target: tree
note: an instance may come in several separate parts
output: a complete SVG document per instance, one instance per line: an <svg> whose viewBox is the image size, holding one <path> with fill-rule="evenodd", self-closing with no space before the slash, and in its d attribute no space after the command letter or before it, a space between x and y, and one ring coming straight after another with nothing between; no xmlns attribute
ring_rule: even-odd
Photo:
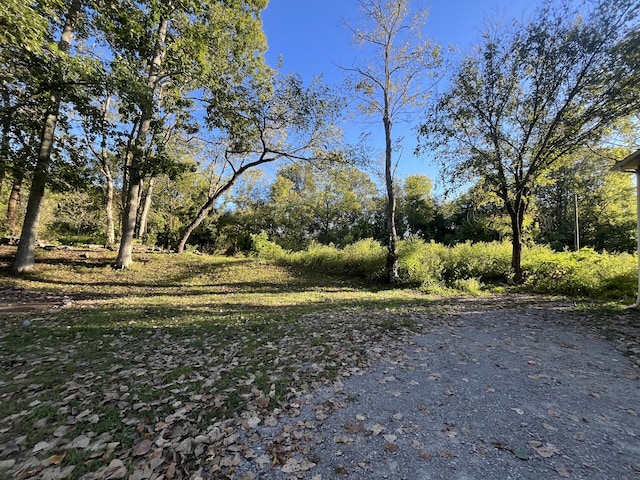
<svg viewBox="0 0 640 480"><path fill-rule="evenodd" d="M558 7L547 1L529 23L518 25L512 30L501 28L483 33L482 43L475 52L463 60L452 78L450 87L438 100L420 130L421 146L439 149L446 175L467 182L478 182L498 196L510 218L512 234L512 267L516 283L523 281L521 264L523 223L536 185L568 155L587 145L593 145L608 133L612 123L636 110L640 103L637 87L640 69L625 47L636 27L640 5L630 0L616 0L599 3L587 13L577 14L568 4Z"/></svg>
<svg viewBox="0 0 640 480"><path fill-rule="evenodd" d="M132 260L132 250L144 180L175 169L177 161L167 149L169 136L184 134L188 137L198 132L201 127L193 112L205 107L198 98L202 92L217 99L225 98L229 90L249 76L259 77L264 69L262 54L267 46L261 29L260 12L266 5L266 0L208 1L187 0L162 2L148 1L132 4L127 2L102 17L101 21L115 56L112 65L120 98L120 113L129 123L132 134L123 151L125 196L121 239L115 268L127 268Z"/></svg>
<svg viewBox="0 0 640 480"><path fill-rule="evenodd" d="M410 19L409 0L359 0L362 12L367 24L362 30L348 25L358 45L368 47L372 50L373 56L370 62L342 68L352 76L350 83L358 98L359 106L366 115L374 115L382 120L385 140L385 182L387 198L386 208L387 252L386 268L388 281L393 284L399 282L396 218L396 194L394 186L394 147L393 126L395 122L406 120L413 110L421 105L428 91L425 80L431 76L440 62L440 48L420 36L428 15L426 10L419 11Z"/></svg>
<svg viewBox="0 0 640 480"><path fill-rule="evenodd" d="M63 66L71 47L71 41L81 13L81 0L73 0L69 7L58 44L57 60L54 64L56 79L52 83L52 87L40 138L37 160L31 184L31 188L21 235L17 252L11 267L13 273L21 273L33 269L35 262L35 246L39 221L39 217L48 177L51 155L55 138L55 132L62 101Z"/></svg>
<svg viewBox="0 0 640 480"><path fill-rule="evenodd" d="M633 251L636 247L636 206L634 190L630 175L611 171L609 162L603 161L603 156L616 158L620 160L625 157L626 149L608 149L597 152L583 152L575 158L571 158L563 165L549 175L548 181L536 188L536 216L540 225L540 232L536 240L550 245L555 249L562 250L573 245L575 228L574 221L574 195L576 196L579 208L580 245L600 250L615 251Z"/></svg>
<svg viewBox="0 0 640 480"><path fill-rule="evenodd" d="M430 239L430 225L436 213L435 201L431 198L432 184L431 179L426 175L415 174L407 177L404 181L399 200L398 213L401 220L400 223L404 228L404 236L409 235L418 235L426 239Z"/></svg>
<svg viewBox="0 0 640 480"><path fill-rule="evenodd" d="M309 87L304 86L299 76L289 76L284 78L274 77L271 86L266 89L261 85L238 86L236 93L224 99L218 99L209 104L208 119L210 127L223 135L218 144L223 145L223 154L219 156L215 185L210 191L207 199L194 218L184 230L177 248L182 253L192 232L211 212L220 198L226 193L245 172L278 160L301 161L318 161L334 157L336 143L340 138L333 125L341 105L330 90L317 81Z"/></svg>

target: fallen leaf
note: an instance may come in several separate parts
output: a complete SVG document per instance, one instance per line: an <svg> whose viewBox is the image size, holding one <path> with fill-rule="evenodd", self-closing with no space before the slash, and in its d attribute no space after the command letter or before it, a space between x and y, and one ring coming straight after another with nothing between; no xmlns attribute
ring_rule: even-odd
<svg viewBox="0 0 640 480"><path fill-rule="evenodd" d="M5 470L10 468L14 466L16 462L16 460L14 459L10 459L8 460L0 460L0 470Z"/></svg>
<svg viewBox="0 0 640 480"><path fill-rule="evenodd" d="M44 441L40 441L35 445L33 449L33 453L37 453L38 452L47 450L51 448L50 444L48 442Z"/></svg>
<svg viewBox="0 0 640 480"><path fill-rule="evenodd" d="M56 437L60 437L64 436L76 427L69 425L61 425L63 426L59 426L54 432L53 435Z"/></svg>
<svg viewBox="0 0 640 480"><path fill-rule="evenodd" d="M558 474L562 477L566 478L570 478L571 476L570 472L565 466L561 465L555 468L555 469Z"/></svg>
<svg viewBox="0 0 640 480"><path fill-rule="evenodd" d="M80 435L72 440L70 443L65 446L65 448L70 449L78 448L81 449L85 449L90 445L91 441L89 437L85 435Z"/></svg>
<svg viewBox="0 0 640 480"><path fill-rule="evenodd" d="M543 427L547 430L553 431L557 431L557 428L547 423L543 423Z"/></svg>
<svg viewBox="0 0 640 480"><path fill-rule="evenodd" d="M66 456L66 452L65 454L59 455L54 455L50 457L49 458L48 460L50 465L59 465L65 457Z"/></svg>
<svg viewBox="0 0 640 480"><path fill-rule="evenodd" d="M397 451L399 447L395 444L390 442L385 442L384 448L388 451L393 452Z"/></svg>
<svg viewBox="0 0 640 480"><path fill-rule="evenodd" d="M353 443L355 439L354 438L347 435L338 435L334 437L334 443L351 444Z"/></svg>
<svg viewBox="0 0 640 480"><path fill-rule="evenodd" d="M365 421L366 419L366 417L365 416L361 414L358 414L355 416L356 420L361 421Z"/></svg>
<svg viewBox="0 0 640 480"><path fill-rule="evenodd" d="M141 456L147 454L151 449L153 442L150 440L143 440L142 442L134 446L132 451L132 455L135 456Z"/></svg>
<svg viewBox="0 0 640 480"><path fill-rule="evenodd" d="M298 472L301 470L299 464L296 459L292 458L289 458L285 464L281 468L282 472L285 473L293 473Z"/></svg>
<svg viewBox="0 0 640 480"><path fill-rule="evenodd" d="M530 458L528 454L525 450L517 449L512 449L511 452L518 458L522 460L529 460L529 458Z"/></svg>
<svg viewBox="0 0 640 480"><path fill-rule="evenodd" d="M375 437L387 429L383 426L377 423L371 427L371 432Z"/></svg>
<svg viewBox="0 0 640 480"><path fill-rule="evenodd" d="M530 441L529 444L541 457L545 458L549 458L558 453L560 453L556 446L550 443L543 444L542 446L541 442L535 441Z"/></svg>
<svg viewBox="0 0 640 480"><path fill-rule="evenodd" d="M364 426L363 425L359 423L355 423L348 421L346 421L344 427L347 432L347 433L354 434L358 433L364 430Z"/></svg>
<svg viewBox="0 0 640 480"><path fill-rule="evenodd" d="M419 450L425 450L426 448L426 446L422 443L417 440L413 439L415 440L412 440L412 448Z"/></svg>

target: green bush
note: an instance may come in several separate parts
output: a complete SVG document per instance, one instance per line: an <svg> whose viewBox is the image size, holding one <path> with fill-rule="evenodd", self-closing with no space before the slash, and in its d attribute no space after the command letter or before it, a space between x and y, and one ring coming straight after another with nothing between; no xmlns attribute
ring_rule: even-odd
<svg viewBox="0 0 640 480"><path fill-rule="evenodd" d="M481 242L473 244L467 242L452 246L447 251L443 260L444 264L443 278L449 284L461 279L470 279L474 278L485 283L507 282L511 276L511 252L512 248L510 242Z"/></svg>
<svg viewBox="0 0 640 480"><path fill-rule="evenodd" d="M344 265L344 272L348 274L368 279L379 279L383 277L386 263L386 248L376 241L372 239L363 239L344 247L342 251L342 257Z"/></svg>
<svg viewBox="0 0 640 480"><path fill-rule="evenodd" d="M373 280L377 279L384 273L385 257L386 250L377 242L371 239L364 239L340 249L332 245L324 245L313 243L305 250L289 254L287 260L291 264L321 272L333 274L353 276Z"/></svg>
<svg viewBox="0 0 640 480"><path fill-rule="evenodd" d="M535 247L526 251L523 257L523 270L525 277L525 288L539 293L556 293L568 295L607 299L630 297L634 296L637 286L637 261L635 256L628 254L610 254L606 252L598 253L588 247L576 252L555 252L545 247Z"/></svg>
<svg viewBox="0 0 640 480"><path fill-rule="evenodd" d="M480 293L483 289L484 285L481 281L476 278L470 278L466 279L458 279L453 282L452 288L456 290L467 294L476 295Z"/></svg>
<svg viewBox="0 0 640 480"><path fill-rule="evenodd" d="M448 252L448 248L446 246L432 242L428 243L416 237L399 242L398 248L399 252L399 271L402 282L423 287L433 287L441 284L443 280L444 260Z"/></svg>
<svg viewBox="0 0 640 480"><path fill-rule="evenodd" d="M256 256L261 259L278 261L287 259L287 252L281 247L273 242L269 241L266 231L262 231L258 234L251 234L251 241L252 244L250 254Z"/></svg>
<svg viewBox="0 0 640 480"><path fill-rule="evenodd" d="M477 294L488 284L508 281L511 276L511 244L507 242L465 243L449 247L432 242L427 243L418 238L411 238L399 242L399 271L402 284L416 286L434 292L450 288L466 293ZM528 291L605 299L620 299L634 296L637 288L637 261L635 255L599 253L587 248L574 252L555 252L544 246L524 248L522 265L525 282L522 288ZM336 275L347 275L376 281L385 277L386 248L375 240L367 239L348 245L342 249L333 246L312 243L306 250L290 253L268 240L266 232L251 236L253 253L260 258L278 261L306 269Z"/></svg>

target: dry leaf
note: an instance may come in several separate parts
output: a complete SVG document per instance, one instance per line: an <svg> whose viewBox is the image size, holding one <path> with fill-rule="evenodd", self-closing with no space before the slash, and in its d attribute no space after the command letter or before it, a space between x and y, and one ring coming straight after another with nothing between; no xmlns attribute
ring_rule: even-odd
<svg viewBox="0 0 640 480"><path fill-rule="evenodd" d="M351 444L353 443L355 439L354 438L347 435L338 435L334 437L334 443Z"/></svg>
<svg viewBox="0 0 640 480"><path fill-rule="evenodd" d="M8 460L0 460L0 470L5 470L10 468L14 466L16 462L15 459L12 459Z"/></svg>
<svg viewBox="0 0 640 480"><path fill-rule="evenodd" d="M301 469L299 464L296 459L292 458L291 458L287 460L287 462L281 468L282 472L287 473L292 473L299 472Z"/></svg>
<svg viewBox="0 0 640 480"><path fill-rule="evenodd" d="M375 437L387 429L383 426L377 423L371 427L371 432Z"/></svg>
<svg viewBox="0 0 640 480"><path fill-rule="evenodd" d="M570 478L571 475L570 472L565 466L561 465L555 468L555 469L558 474L562 477L566 478Z"/></svg>
<svg viewBox="0 0 640 480"><path fill-rule="evenodd" d="M33 453L36 453L42 451L48 450L52 447L51 446L48 442L44 441L40 441L35 445L33 449Z"/></svg>
<svg viewBox="0 0 640 480"><path fill-rule="evenodd" d="M388 442L385 442L384 448L388 451L393 452L397 451L399 447L396 444Z"/></svg>
<svg viewBox="0 0 640 480"><path fill-rule="evenodd" d="M365 429L363 425L359 423L354 423L349 421L345 422L345 423L344 427L347 432L347 433L354 434L361 432Z"/></svg>
<svg viewBox="0 0 640 480"><path fill-rule="evenodd" d="M66 455L66 453L65 453L61 455L54 455L50 457L49 458L48 460L50 465L59 465L65 457Z"/></svg>
<svg viewBox="0 0 640 480"><path fill-rule="evenodd" d="M422 443L417 440L413 439L412 442L412 448L419 450L425 450L426 448L426 446Z"/></svg>
<svg viewBox="0 0 640 480"><path fill-rule="evenodd" d="M558 453L560 453L556 446L550 443L543 444L542 446L541 442L535 441L528 442L529 446L533 448L541 457L545 458L549 458Z"/></svg>
<svg viewBox="0 0 640 480"><path fill-rule="evenodd" d="M141 456L147 454L151 449L153 442L150 440L143 440L142 442L134 446L132 451L132 455L135 456Z"/></svg>

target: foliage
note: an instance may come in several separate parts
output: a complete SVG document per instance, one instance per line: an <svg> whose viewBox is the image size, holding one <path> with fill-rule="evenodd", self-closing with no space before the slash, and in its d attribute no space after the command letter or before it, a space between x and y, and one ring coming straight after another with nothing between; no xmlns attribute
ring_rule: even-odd
<svg viewBox="0 0 640 480"><path fill-rule="evenodd" d="M398 265L398 235L396 221L397 194L394 182L395 163L393 159L393 124L410 119L413 112L423 104L429 93L430 81L442 61L440 47L422 33L429 11L421 8L412 15L410 2L406 0L359 0L363 19L362 29L347 25L352 31L355 42L361 47L368 49L367 54L371 56L357 65L341 67L352 76L347 80L356 97L357 106L364 114L375 117L382 123L385 142L385 166L384 175L386 191L385 217L387 254L386 269L388 282L394 284L399 280Z"/></svg>
<svg viewBox="0 0 640 480"><path fill-rule="evenodd" d="M252 234L251 237L252 242L251 253L255 254L259 259L273 260L277 261L286 258L287 253L284 249L275 243L270 241L266 232L263 231L258 234Z"/></svg>
<svg viewBox="0 0 640 480"><path fill-rule="evenodd" d="M527 251L523 260L523 267L525 271L525 288L537 292L563 294L572 296L607 299L617 299L632 297L637 288L637 258L629 254L622 254L598 253L588 247L576 252L554 252L547 248L537 247Z"/></svg>
<svg viewBox="0 0 640 480"><path fill-rule="evenodd" d="M449 247L433 242L426 242L416 236L399 242L399 259L400 285L418 287L427 291L440 292L450 289L461 292L475 294L491 286L505 286L512 283L510 242L464 243ZM526 291L602 299L622 299L632 297L636 291L637 265L635 256L628 254L597 253L592 249L586 248L576 252L555 252L548 247L532 246L524 249L523 268L525 281L521 288ZM381 244L368 238L342 248L312 243L307 249L295 252L288 252L269 240L266 232L253 236L254 251L259 258L294 266L309 271L362 278L371 281L380 281L384 279L385 249Z"/></svg>
<svg viewBox="0 0 640 480"><path fill-rule="evenodd" d="M621 49L636 33L640 5L629 0L599 1L585 12L582 5L571 2L561 5L545 2L528 23L485 32L478 48L464 59L453 76L450 87L443 93L420 130L423 146L440 150L447 177L464 182L480 182L483 188L498 195L511 221L513 251L512 262L516 281L522 281L522 232L525 215L531 206L533 191L543 178L569 155L604 138L616 122L637 110L639 98L637 91L639 69L630 67L637 57L621 55Z"/></svg>
<svg viewBox="0 0 640 480"><path fill-rule="evenodd" d="M486 283L507 282L511 277L511 250L509 242L492 242L488 243L482 242L476 243L466 242L449 247L445 256L443 277L449 284L459 280L466 280L474 278Z"/></svg>
<svg viewBox="0 0 640 480"><path fill-rule="evenodd" d="M612 172L608 164L601 157L605 156L620 160L627 154L627 150L607 149L592 153L586 152L578 156L578 160L570 161L549 175L546 183L536 188L536 213L540 226L540 230L535 242L547 244L560 251L568 247L574 248L575 223L574 195L577 195L580 236L580 245L591 247L599 251L633 252L636 248L636 208L635 193L631 175L626 173Z"/></svg>
<svg viewBox="0 0 640 480"><path fill-rule="evenodd" d="M399 271L402 282L411 285L417 285L423 287L433 287L443 283L444 263L448 250L446 246L432 242L426 242L416 237L412 237L399 243Z"/></svg>

